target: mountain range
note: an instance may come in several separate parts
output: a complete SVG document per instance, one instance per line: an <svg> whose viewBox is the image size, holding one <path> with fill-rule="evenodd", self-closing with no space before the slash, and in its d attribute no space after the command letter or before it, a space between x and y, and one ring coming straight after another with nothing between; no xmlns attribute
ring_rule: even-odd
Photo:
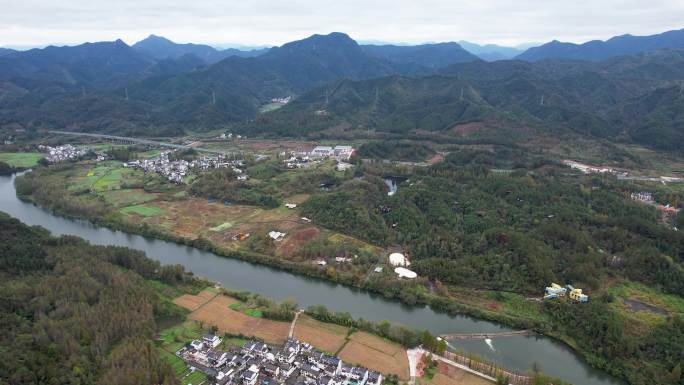
<svg viewBox="0 0 684 385"><path fill-rule="evenodd" d="M560 42L555 40L538 47L533 47L514 58L521 60L534 61L549 59L561 59L598 61L617 56L634 54L668 48L675 48L684 49L684 29L680 29L649 36L639 36L627 35L617 36L605 41L595 40L580 44Z"/></svg>
<svg viewBox="0 0 684 385"><path fill-rule="evenodd" d="M344 33L317 35L261 51L217 50L209 46L175 43L154 35L129 47L122 40L0 53L0 128L54 128L138 135L177 135L189 130L228 128L251 135L318 136L350 135L361 131L394 136L435 135L452 138L491 138L511 140L531 135L579 135L633 142L678 152L684 137L684 115L681 108L684 61L678 38L680 30L648 38L648 45L639 37L629 49L631 40L620 36L603 43L617 47L608 58L530 60L531 51L538 55L543 47L533 48L517 57L528 55L528 60L500 60L487 63L456 43L428 44L416 46L360 45ZM260 108L273 98L295 96L294 101L279 110L260 114ZM626 51L632 54L614 56Z"/></svg>
<svg viewBox="0 0 684 385"><path fill-rule="evenodd" d="M469 52L477 56L481 59L486 61L509 60L524 52L526 50L522 46L512 47L502 46L494 44L486 44L482 45L466 41L458 41L459 45Z"/></svg>
<svg viewBox="0 0 684 385"><path fill-rule="evenodd" d="M207 45L187 43L189 44L179 44L163 37L152 35L134 44L132 48L137 51L159 60L166 59L175 59L187 55L193 55L207 64L212 64L231 56L246 57L254 57L265 53L269 49L260 49L244 51L232 48L221 50L215 48Z"/></svg>

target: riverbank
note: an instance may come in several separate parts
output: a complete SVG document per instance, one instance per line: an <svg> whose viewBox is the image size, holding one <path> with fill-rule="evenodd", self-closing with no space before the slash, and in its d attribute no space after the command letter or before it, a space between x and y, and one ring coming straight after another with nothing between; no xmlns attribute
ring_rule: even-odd
<svg viewBox="0 0 684 385"><path fill-rule="evenodd" d="M543 323L531 318L515 317L497 312L484 309L450 299L446 297L426 292L419 293L408 302L399 288L394 287L388 290L384 290L368 281L360 281L351 276L342 274L330 275L327 270L313 264L302 264L267 255L252 252L228 250L220 247L206 239L198 238L194 239L176 236L143 223L139 224L117 220L110 216L102 217L98 216L78 215L63 209L51 208L47 202L42 202L29 195L17 195L21 200L49 210L56 215L75 220L84 220L99 226L126 233L135 234L152 239L156 239L192 247L224 257L258 264L279 269L291 273L347 286L381 295L385 298L395 300L410 306L428 306L434 310L453 316L464 315L496 322L512 328L533 330L538 333L558 339L574 348L572 340L559 335L554 335Z"/></svg>
<svg viewBox="0 0 684 385"><path fill-rule="evenodd" d="M248 260L271 266L281 267L275 263L277 262L283 262L264 259L262 256L243 255L245 254L237 255L229 253L225 253L234 258L239 258L243 260ZM450 309L452 310L451 314L463 314L468 312L468 308L460 306L454 303L449 304L445 302L445 299L438 299L439 303L444 304L443 309ZM476 311L473 311L468 314L474 314L484 318L501 320L505 321L506 320L496 316L490 312L484 313ZM212 250L205 244L197 244L187 240L178 240L181 244L197 246L206 250ZM298 272L301 274L312 277L322 278L326 279L327 277L321 275L319 270L311 270L314 272ZM132 232L150 236L149 232L146 234L142 232L144 226L142 226L137 229L130 229L126 230L130 233ZM387 314L388 319L393 319L395 312L388 308L380 312ZM433 301L432 297L427 295L419 297L425 300L426 304L428 300ZM292 266L283 266L284 269L293 272L297 272ZM158 235L158 237L163 239L174 240L162 234ZM432 329L436 331L448 332L448 329ZM604 383L602 382L585 382L581 381L575 381L578 383ZM95 220L94 222L107 226L107 224ZM193 270L202 271L191 267L189 267L189 270ZM299 295L303 293L297 294L294 290L292 295ZM184 253L191 253L190 249ZM375 306L376 311L379 311L376 304ZM487 325L481 325L479 328L485 327ZM142 244L133 247L140 247L144 244ZM203 275L211 275L208 273L203 273ZM312 303L320 303L318 300ZM429 321L429 319L424 319L424 321ZM401 300L403 298L399 297L397 298ZM604 382L608 384L612 382ZM567 364L564 365L567 369ZM180 261L177 258L176 261ZM156 256L158 259L159 255ZM385 295L387 297L391 297L386 295Z"/></svg>
<svg viewBox="0 0 684 385"><path fill-rule="evenodd" d="M244 302L221 289L208 288L197 294L185 294L174 299L174 303L190 311L188 319L200 323L205 328L214 328L228 338L235 338L241 342L248 338L254 338L270 344L281 345L290 337L307 343L328 354L340 357L347 363L366 367L379 372L386 376L393 375L403 382L410 381L408 353L419 344L433 346L432 354L442 354L461 363L452 365L457 371L443 371L442 376L445 380L454 381L456 377L463 383L477 383L478 378L485 379L487 383L494 383L497 376L508 378L511 384L528 385L533 377L509 371L489 363L470 357L460 356L439 348L439 341L428 335L417 334L410 340L405 340L403 344L388 340L386 336L377 335L379 330L388 333L395 333L394 337L412 335L410 330L390 329L384 330L384 326L368 324L362 329L358 328L360 321L349 319L343 322L331 323L316 320L322 316L309 311L299 310L290 322L269 319L260 313L258 305ZM430 384L435 373L424 372L418 378L421 384ZM247 293L240 293L241 298L252 298ZM421 354L427 354L426 350L419 348ZM334 315L326 314L329 318L334 319ZM356 325L350 327L344 323L350 323Z"/></svg>

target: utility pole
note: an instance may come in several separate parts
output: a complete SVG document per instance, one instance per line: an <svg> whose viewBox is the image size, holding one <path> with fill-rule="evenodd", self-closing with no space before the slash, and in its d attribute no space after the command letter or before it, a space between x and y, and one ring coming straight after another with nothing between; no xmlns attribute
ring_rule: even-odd
<svg viewBox="0 0 684 385"><path fill-rule="evenodd" d="M326 87L325 96L325 104L326 108L327 108L329 100L328 90Z"/></svg>
<svg viewBox="0 0 684 385"><path fill-rule="evenodd" d="M544 104L544 95L542 95L541 98L540 105L543 106Z"/></svg>
<svg viewBox="0 0 684 385"><path fill-rule="evenodd" d="M375 88L375 96L374 100L373 109L376 111L379 98L379 90L377 86Z"/></svg>

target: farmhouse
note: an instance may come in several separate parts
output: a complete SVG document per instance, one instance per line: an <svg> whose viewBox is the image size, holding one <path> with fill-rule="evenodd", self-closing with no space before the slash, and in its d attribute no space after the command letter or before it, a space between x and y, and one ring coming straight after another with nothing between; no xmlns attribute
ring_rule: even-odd
<svg viewBox="0 0 684 385"><path fill-rule="evenodd" d="M212 334L204 334L203 337L203 342L205 343L212 348L217 346L221 343L221 339L217 336Z"/></svg>
<svg viewBox="0 0 684 385"><path fill-rule="evenodd" d="M316 146L311 152L311 157L314 158L323 158L332 157L334 154L334 150L332 147L328 146Z"/></svg>
<svg viewBox="0 0 684 385"><path fill-rule="evenodd" d="M271 239L278 242L282 241L286 235L286 233L284 233L276 231L270 231L268 234Z"/></svg>

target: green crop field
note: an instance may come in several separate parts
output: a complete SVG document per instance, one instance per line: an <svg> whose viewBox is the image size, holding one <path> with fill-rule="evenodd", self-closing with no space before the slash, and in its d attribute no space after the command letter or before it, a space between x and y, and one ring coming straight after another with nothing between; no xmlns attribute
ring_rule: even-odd
<svg viewBox="0 0 684 385"><path fill-rule="evenodd" d="M107 203L117 207L125 207L143 204L157 199L157 195L148 193L140 189L123 189L121 190L117 190L105 191L99 194L103 197Z"/></svg>
<svg viewBox="0 0 684 385"><path fill-rule="evenodd" d="M202 372L198 370L196 370L182 379L183 383L185 384L189 384L198 385L203 383L207 380L207 376Z"/></svg>
<svg viewBox="0 0 684 385"><path fill-rule="evenodd" d="M132 214L136 214L145 217L160 216L165 214L165 211L157 207L142 205L133 205L135 206L130 206L120 209L121 213L129 215Z"/></svg>
<svg viewBox="0 0 684 385"><path fill-rule="evenodd" d="M33 167L37 165L38 160L39 160L45 156L41 153L27 152L18 152L14 153L0 153L0 160L14 167L27 168Z"/></svg>

